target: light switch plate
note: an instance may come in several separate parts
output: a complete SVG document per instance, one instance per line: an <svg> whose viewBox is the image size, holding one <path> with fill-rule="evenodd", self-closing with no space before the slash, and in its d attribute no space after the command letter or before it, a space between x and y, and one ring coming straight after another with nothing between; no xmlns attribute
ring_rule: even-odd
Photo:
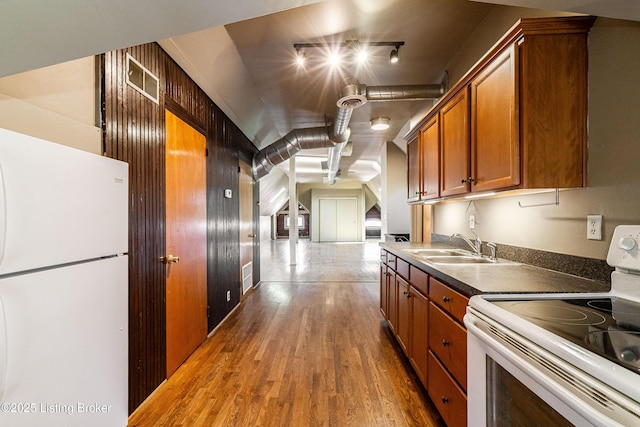
<svg viewBox="0 0 640 427"><path fill-rule="evenodd" d="M594 240L602 240L602 215L587 215L587 239Z"/></svg>

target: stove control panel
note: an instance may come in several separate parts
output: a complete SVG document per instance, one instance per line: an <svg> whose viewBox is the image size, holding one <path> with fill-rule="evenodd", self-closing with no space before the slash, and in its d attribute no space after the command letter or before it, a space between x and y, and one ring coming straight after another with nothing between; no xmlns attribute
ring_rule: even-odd
<svg viewBox="0 0 640 427"><path fill-rule="evenodd" d="M640 274L640 250L639 246L640 240L640 225L621 225L616 227L610 246L607 258L607 263L611 266L636 271Z"/></svg>

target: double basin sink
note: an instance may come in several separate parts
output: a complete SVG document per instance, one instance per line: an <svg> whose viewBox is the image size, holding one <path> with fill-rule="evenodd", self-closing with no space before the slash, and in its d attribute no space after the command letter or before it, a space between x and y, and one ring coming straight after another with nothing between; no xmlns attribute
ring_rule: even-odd
<svg viewBox="0 0 640 427"><path fill-rule="evenodd" d="M404 251L417 258L429 263L436 264L459 265L476 265L480 264L485 265L498 265L513 264L513 263L501 260L493 259L479 256L468 251L455 249L407 249Z"/></svg>

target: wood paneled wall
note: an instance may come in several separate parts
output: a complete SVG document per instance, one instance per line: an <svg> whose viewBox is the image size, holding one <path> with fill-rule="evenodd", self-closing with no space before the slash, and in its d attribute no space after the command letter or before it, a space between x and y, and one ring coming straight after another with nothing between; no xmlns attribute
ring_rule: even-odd
<svg viewBox="0 0 640 427"><path fill-rule="evenodd" d="M165 285L164 266L157 259L165 254L165 180L164 157L165 149L164 110L168 109L207 136L208 156L207 160L208 276L209 331L216 327L240 301L239 220L239 202L237 197L224 199L224 189L231 189L236 196L239 189L238 158L251 160L256 149L242 133L168 55L154 43L107 53L102 56L102 87L104 150L107 156L128 162L130 167L130 194L129 205L130 233L129 258L130 262L129 297L130 310L129 331L129 408L131 413L166 378ZM127 52L160 79L160 104L152 102L127 85L125 78ZM259 209L254 208L256 232L259 236ZM254 263L254 284L259 281L259 263ZM259 246L255 245L254 258L259 261ZM226 301L226 290L231 290L231 301ZM255 200L257 205L257 186Z"/></svg>

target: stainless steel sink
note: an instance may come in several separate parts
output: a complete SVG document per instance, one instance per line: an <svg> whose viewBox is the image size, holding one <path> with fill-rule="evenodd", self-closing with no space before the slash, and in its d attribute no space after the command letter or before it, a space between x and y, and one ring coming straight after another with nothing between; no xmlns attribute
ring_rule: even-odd
<svg viewBox="0 0 640 427"><path fill-rule="evenodd" d="M484 257L482 258L475 256L433 256L431 257L426 257L423 259L427 262L434 264L461 265L479 265L477 264L486 265L517 265L519 264L514 262L503 260L493 260Z"/></svg>
<svg viewBox="0 0 640 427"><path fill-rule="evenodd" d="M483 258L472 256L439 256L427 257L426 260L435 264L496 264L496 261L491 260L488 258Z"/></svg>
<svg viewBox="0 0 640 427"><path fill-rule="evenodd" d="M418 257L432 257L451 256L455 257L462 256L469 256L470 252L464 250L450 249L407 249L406 252Z"/></svg>

